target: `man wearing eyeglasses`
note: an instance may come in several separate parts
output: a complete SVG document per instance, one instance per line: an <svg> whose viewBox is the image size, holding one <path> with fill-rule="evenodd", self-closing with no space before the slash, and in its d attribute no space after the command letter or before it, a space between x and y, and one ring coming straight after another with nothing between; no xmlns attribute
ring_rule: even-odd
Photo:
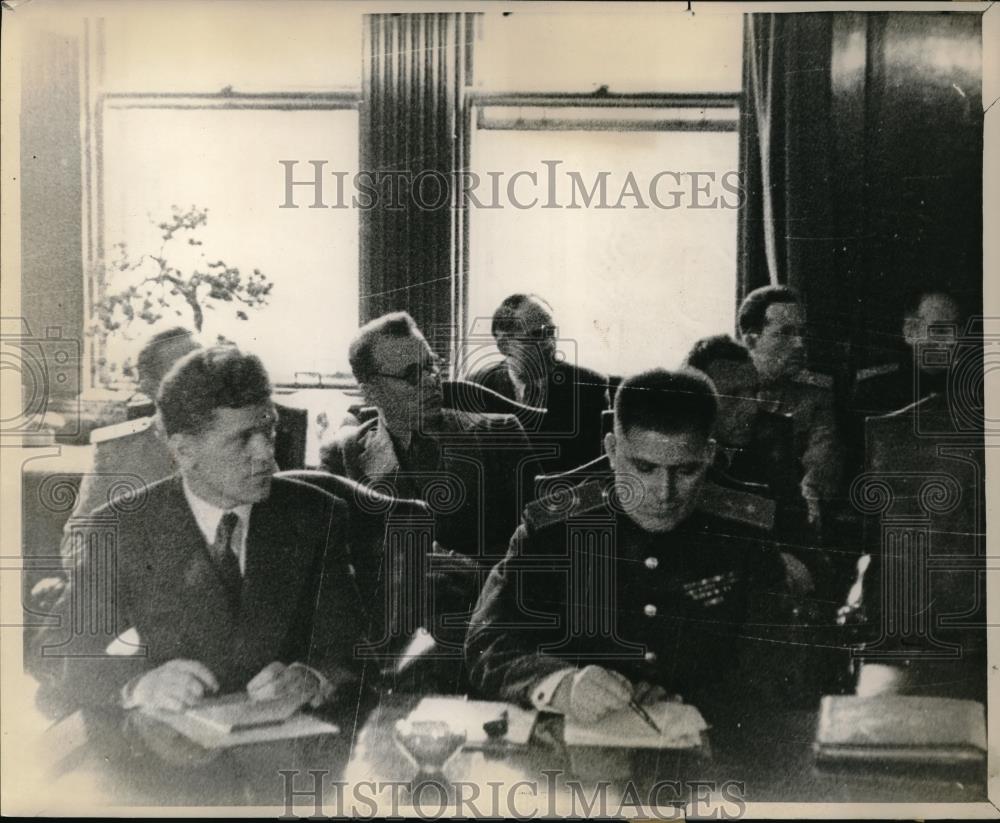
<svg viewBox="0 0 1000 823"><path fill-rule="evenodd" d="M537 468L532 464L530 447L519 422L510 415L474 414L442 407L441 364L409 314L399 311L376 319L362 327L349 348L349 360L367 403L377 409L377 415L356 426L343 427L322 450L322 463L327 470L404 498L424 500L435 513L436 538L445 548L473 558L487 567L502 557L526 499L518 478L531 478Z"/></svg>
<svg viewBox="0 0 1000 823"><path fill-rule="evenodd" d="M503 360L473 370L468 379L531 407L544 408L548 411L537 423L537 430L529 430L529 436L537 449L546 472L567 471L602 455L601 414L609 405L607 376L567 361L560 353L558 333L549 304L536 294L514 294L505 299L494 313L491 330ZM554 446L558 453L549 457L541 446Z"/></svg>

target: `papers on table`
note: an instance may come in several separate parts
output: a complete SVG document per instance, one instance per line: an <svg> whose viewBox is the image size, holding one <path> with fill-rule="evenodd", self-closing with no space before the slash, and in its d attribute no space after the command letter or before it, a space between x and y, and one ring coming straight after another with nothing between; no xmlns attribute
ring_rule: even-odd
<svg viewBox="0 0 1000 823"><path fill-rule="evenodd" d="M210 698L184 712L171 712L159 710L143 710L149 715L164 723L205 748L222 748L254 743L318 735L339 733L340 727L299 711L297 704L286 700L271 700L253 701L243 692L215 698Z"/></svg>
<svg viewBox="0 0 1000 823"><path fill-rule="evenodd" d="M887 695L878 697L828 696L823 698L814 749L819 761L861 762L890 761L931 765L953 765L983 761L986 750L986 730L984 707L975 701L933 697Z"/></svg>
<svg viewBox="0 0 1000 823"><path fill-rule="evenodd" d="M628 708L606 715L596 723L580 724L567 720L564 733L567 746L583 746L609 748L693 749L702 746L702 733L709 727L696 707L678 702L660 702L644 707L660 730L659 734L632 710Z"/></svg>
<svg viewBox="0 0 1000 823"><path fill-rule="evenodd" d="M502 744L522 746L528 744L537 716L537 711L523 709L515 705L503 702L480 701L451 697L424 697L407 718L412 721L445 721L454 729L465 731L467 736L465 748L477 748L487 744L493 744L483 725L498 720L507 712L507 734L494 742Z"/></svg>

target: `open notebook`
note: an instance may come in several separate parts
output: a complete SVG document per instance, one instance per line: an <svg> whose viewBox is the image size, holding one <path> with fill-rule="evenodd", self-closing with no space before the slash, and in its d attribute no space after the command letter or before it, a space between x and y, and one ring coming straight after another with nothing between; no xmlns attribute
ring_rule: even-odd
<svg viewBox="0 0 1000 823"><path fill-rule="evenodd" d="M627 709L606 715L598 722L590 724L580 724L567 720L565 727L565 741L568 746L586 746L612 748L694 749L703 745L702 734L709 727L698 710L693 706L677 702L660 702L650 706L644 707L660 730L659 734L631 709Z"/></svg>

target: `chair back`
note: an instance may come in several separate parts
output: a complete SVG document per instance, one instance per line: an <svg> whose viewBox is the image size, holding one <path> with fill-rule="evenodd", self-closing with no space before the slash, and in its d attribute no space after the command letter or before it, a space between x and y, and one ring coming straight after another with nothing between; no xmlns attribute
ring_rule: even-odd
<svg viewBox="0 0 1000 823"><path fill-rule="evenodd" d="M515 415L524 425L527 420L544 416L546 409L529 406L518 402L475 382L460 379L442 381L443 407L471 413L504 414Z"/></svg>
<svg viewBox="0 0 1000 823"><path fill-rule="evenodd" d="M369 644L365 651L379 662L386 685L401 691L412 690L444 693L466 690L462 651L465 627L456 623L456 618L471 610L478 594L478 574L474 563L449 551L435 549L433 512L424 501L395 497L346 477L318 470L281 471L277 476L308 484L346 501L349 512L348 544L359 590L369 617ZM427 629L435 642L414 644L420 629Z"/></svg>
<svg viewBox="0 0 1000 823"><path fill-rule="evenodd" d="M982 432L957 433L945 397L933 395L907 408L866 420L866 472L855 479L851 489L852 502L865 516L865 545L872 556L871 570L864 579L864 600L869 618L882 623L882 637L868 648L913 659L956 656L955 666L977 659L985 644L985 459ZM978 681L986 672L972 672L969 676Z"/></svg>

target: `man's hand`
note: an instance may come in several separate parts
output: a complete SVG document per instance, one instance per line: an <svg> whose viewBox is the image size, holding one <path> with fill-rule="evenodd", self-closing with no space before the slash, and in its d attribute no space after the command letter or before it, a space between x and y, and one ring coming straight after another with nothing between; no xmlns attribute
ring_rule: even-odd
<svg viewBox="0 0 1000 823"><path fill-rule="evenodd" d="M264 667L247 685L247 693L253 700L284 699L295 700L300 704L311 703L321 696L322 684L318 676L306 666L293 664L289 666L276 661Z"/></svg>
<svg viewBox="0 0 1000 823"><path fill-rule="evenodd" d="M633 696L634 690L632 683L619 673L593 664L563 678L556 690L551 702L554 709L582 723L593 723L608 713L626 708Z"/></svg>
<svg viewBox="0 0 1000 823"><path fill-rule="evenodd" d="M215 693L218 689L218 683L212 672L202 663L192 660L174 659L142 675L132 688L128 701L128 707L141 706L179 712L200 702L206 693Z"/></svg>

